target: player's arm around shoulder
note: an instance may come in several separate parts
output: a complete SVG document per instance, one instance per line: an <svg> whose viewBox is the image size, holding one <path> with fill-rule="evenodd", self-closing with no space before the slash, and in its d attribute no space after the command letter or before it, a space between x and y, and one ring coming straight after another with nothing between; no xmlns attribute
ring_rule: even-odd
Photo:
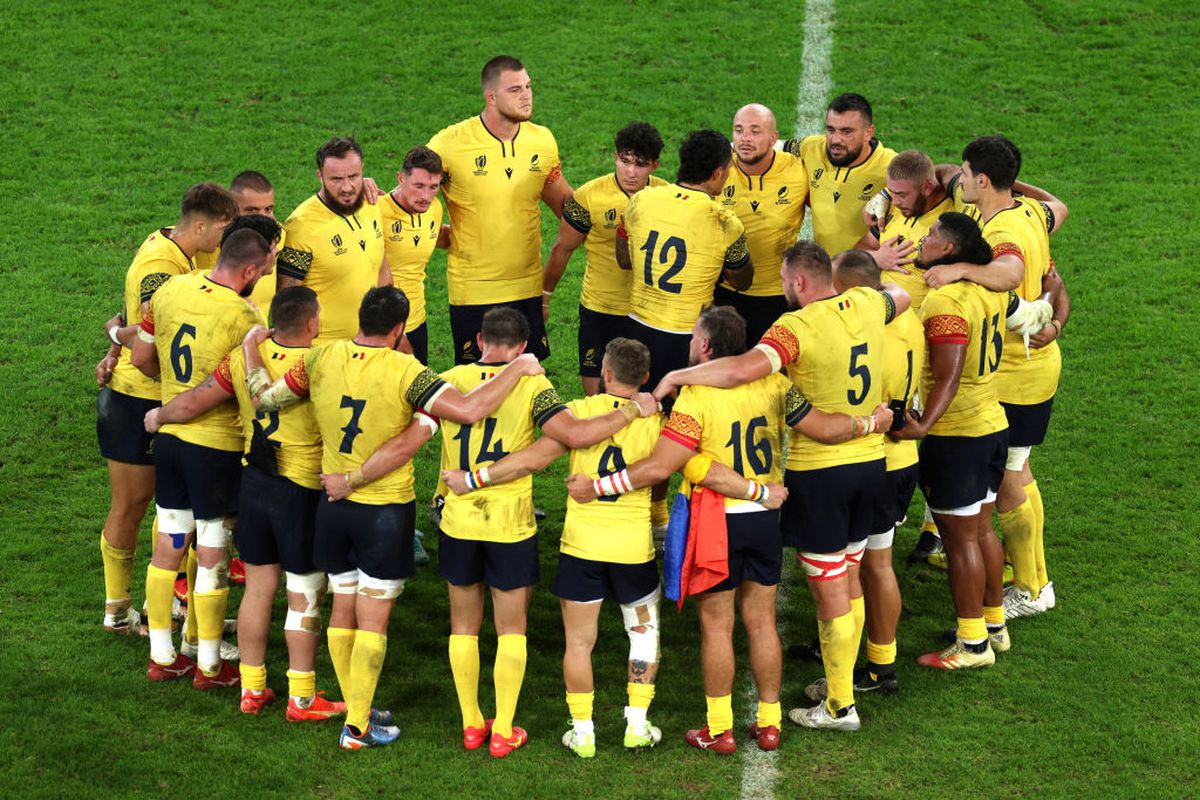
<svg viewBox="0 0 1200 800"><path fill-rule="evenodd" d="M438 422L425 413L418 411L404 430L381 445L374 451L360 467L345 473L323 473L321 477L322 485L331 501L335 502L346 498L355 490L389 474L409 462L438 429Z"/></svg>
<svg viewBox="0 0 1200 800"><path fill-rule="evenodd" d="M484 487L510 482L542 471L557 459L569 452L567 447L549 436L543 436L524 449L511 453L495 463L470 472L463 470L443 470L441 474L444 483L458 496Z"/></svg>
<svg viewBox="0 0 1200 800"><path fill-rule="evenodd" d="M526 353L519 356L499 371L496 375L465 394L449 384L442 386L432 397L425 409L439 419L446 419L464 425L474 424L495 411L523 376L543 376L545 371L534 355Z"/></svg>
<svg viewBox="0 0 1200 800"><path fill-rule="evenodd" d="M155 317L152 303L143 304L142 317L137 334L130 353L131 363L145 375L152 378L160 374L160 367L155 338Z"/></svg>
<svg viewBox="0 0 1200 800"><path fill-rule="evenodd" d="M577 449L593 445L610 437L638 418L652 416L658 414L658 404L651 394L638 392L619 408L605 414L581 419L565 406L560 409L562 413L558 413L540 424L544 433L570 449Z"/></svg>
<svg viewBox="0 0 1200 800"><path fill-rule="evenodd" d="M183 423L189 422L234 397L235 393L231 371L231 354L226 356L201 384L178 395L165 405L149 410L143 419L147 432L154 433L164 424Z"/></svg>

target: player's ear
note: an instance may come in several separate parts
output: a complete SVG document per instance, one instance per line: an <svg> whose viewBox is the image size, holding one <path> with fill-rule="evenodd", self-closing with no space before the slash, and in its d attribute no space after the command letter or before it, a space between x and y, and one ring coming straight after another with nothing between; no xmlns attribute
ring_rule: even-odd
<svg viewBox="0 0 1200 800"><path fill-rule="evenodd" d="M524 353L528 344L527 340L520 343L517 351L519 355Z"/></svg>
<svg viewBox="0 0 1200 800"><path fill-rule="evenodd" d="M481 332L476 334L476 343L477 347L481 353L485 348L484 340Z"/></svg>

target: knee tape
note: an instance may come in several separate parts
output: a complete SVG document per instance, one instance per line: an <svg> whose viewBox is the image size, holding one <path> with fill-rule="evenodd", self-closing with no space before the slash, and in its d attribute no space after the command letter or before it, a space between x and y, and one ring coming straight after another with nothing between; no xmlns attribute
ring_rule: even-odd
<svg viewBox="0 0 1200 800"><path fill-rule="evenodd" d="M652 593L636 601L620 605L624 624L630 641L629 661L658 662L659 648L658 608L660 595L660 590L656 588Z"/></svg>
<svg viewBox="0 0 1200 800"><path fill-rule="evenodd" d="M849 543L845 551L845 556L847 568L860 566L864 550L866 549L868 539L863 539L856 542Z"/></svg>
<svg viewBox="0 0 1200 800"><path fill-rule="evenodd" d="M1006 471L1022 471L1030 456L1032 447L1010 447L1007 451Z"/></svg>
<svg viewBox="0 0 1200 800"><path fill-rule="evenodd" d="M805 552L798 552L798 558L807 577L811 580L820 581L837 579L845 576L847 571L845 553L841 552L824 554Z"/></svg>
<svg viewBox="0 0 1200 800"><path fill-rule="evenodd" d="M391 600L396 598L404 591L405 579L379 579L370 576L360 570L358 574L358 586L357 591L360 596L384 600Z"/></svg>
<svg viewBox="0 0 1200 800"><path fill-rule="evenodd" d="M866 549L871 550L881 550L891 548L894 540L894 527L888 529L886 532L869 535L866 541Z"/></svg>
<svg viewBox="0 0 1200 800"><path fill-rule="evenodd" d="M168 509L155 505L158 522L158 529L160 533L170 535L189 534L196 530L197 526L192 511L188 509ZM177 546L182 547L182 543Z"/></svg>
<svg viewBox="0 0 1200 800"><path fill-rule="evenodd" d="M231 516L222 518L197 520L195 524L196 532L196 543L198 547L223 548L229 548L232 538L232 533L236 518Z"/></svg>
<svg viewBox="0 0 1200 800"><path fill-rule="evenodd" d="M194 587L194 593L199 594L228 589L229 583L229 569L228 560L226 559L215 567L198 566Z"/></svg>
<svg viewBox="0 0 1200 800"><path fill-rule="evenodd" d="M356 594L358 589L359 573L357 570L351 570L343 573L333 574L328 574L328 581L334 594L343 595L351 595Z"/></svg>
<svg viewBox="0 0 1200 800"><path fill-rule="evenodd" d="M305 609L297 611L289 606L284 627L284 631L300 631L317 634L321 630L320 607L326 584L326 574L319 572L301 574L286 572L286 588L289 593L304 595Z"/></svg>

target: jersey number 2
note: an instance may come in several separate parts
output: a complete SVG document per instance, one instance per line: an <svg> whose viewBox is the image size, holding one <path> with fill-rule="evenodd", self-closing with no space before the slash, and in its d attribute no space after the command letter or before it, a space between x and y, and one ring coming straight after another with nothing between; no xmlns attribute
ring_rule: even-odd
<svg viewBox="0 0 1200 800"><path fill-rule="evenodd" d="M673 263L657 278L657 286L660 290L674 294L681 294L683 284L671 281L684 268L687 258L687 250L685 241L677 236L669 236L663 243L661 250L658 250L658 264L665 265L668 261L670 251L674 251ZM646 241L639 249L645 252L644 267L644 283L652 287L656 285L653 273L654 257L660 233L655 230L651 230Z"/></svg>

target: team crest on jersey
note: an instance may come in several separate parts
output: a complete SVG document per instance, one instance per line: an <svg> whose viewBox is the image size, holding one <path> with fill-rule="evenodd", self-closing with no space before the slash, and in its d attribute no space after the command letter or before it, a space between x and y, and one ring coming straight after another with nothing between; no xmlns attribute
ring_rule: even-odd
<svg viewBox="0 0 1200 800"><path fill-rule="evenodd" d="M810 185L814 189L818 188L820 180L824 172L824 168L818 168L814 171Z"/></svg>
<svg viewBox="0 0 1200 800"><path fill-rule="evenodd" d="M486 169L487 159L486 155L481 155L475 158L475 163L476 169L473 173L477 176L487 176L487 171Z"/></svg>
<svg viewBox="0 0 1200 800"><path fill-rule="evenodd" d="M429 225L429 229L431 234L436 230L437 221L435 220L431 220Z"/></svg>
<svg viewBox="0 0 1200 800"><path fill-rule="evenodd" d="M606 222L605 227L611 229L616 228L617 212L615 208L611 208L605 211L604 218Z"/></svg>
<svg viewBox="0 0 1200 800"><path fill-rule="evenodd" d="M392 241L399 241L401 237L403 226L401 221L397 220L392 223L391 228L393 234Z"/></svg>
<svg viewBox="0 0 1200 800"><path fill-rule="evenodd" d="M858 199L865 202L871 200L873 195L874 185L873 183L867 183L863 188Z"/></svg>
<svg viewBox="0 0 1200 800"><path fill-rule="evenodd" d="M345 254L347 251L344 245L344 241L341 235L338 234L331 237L330 241L334 248L334 252L333 253L335 256Z"/></svg>
<svg viewBox="0 0 1200 800"><path fill-rule="evenodd" d="M775 203L777 205L784 205L791 204L791 201L789 197L789 186L782 186L777 192L777 199Z"/></svg>
<svg viewBox="0 0 1200 800"><path fill-rule="evenodd" d="M735 186L729 185L722 190L722 194L724 198L721 202L726 206L733 206L735 203L734 197L735 193Z"/></svg>
<svg viewBox="0 0 1200 800"><path fill-rule="evenodd" d="M539 154L532 154L530 161L530 172L541 172L539 161Z"/></svg>

